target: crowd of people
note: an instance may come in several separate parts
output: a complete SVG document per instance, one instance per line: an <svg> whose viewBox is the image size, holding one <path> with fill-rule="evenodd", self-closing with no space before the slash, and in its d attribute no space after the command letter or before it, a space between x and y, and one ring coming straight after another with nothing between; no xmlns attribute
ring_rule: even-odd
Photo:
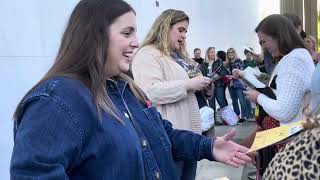
<svg viewBox="0 0 320 180"><path fill-rule="evenodd" d="M220 162L233 167L239 167L255 161L254 153L246 153L249 149L256 132L280 126L306 118L308 122L305 126L310 129L300 135L288 145L281 143L259 150L258 174L270 179L279 179L279 167L296 165L273 160L273 158L289 158L284 152L289 149L299 147L294 145L311 136L310 149L319 152L319 125L317 119L319 100L319 65L315 68L320 56L315 50L315 46L311 36L301 37L301 24L296 27L289 15L271 15L262 20L255 29L264 53L256 54L250 46L244 50L245 60L240 59L235 48L229 48L225 51L210 47L206 50L205 58L201 58L201 49L194 48L194 58L189 57L186 48L186 37L189 24L189 17L183 10L167 9L159 15L140 46L136 36L136 17L134 9L124 0L81 0L73 10L64 33L54 64L44 76L22 99L16 109L14 116L14 144L10 168L11 179L168 179L195 180L197 161L204 159ZM230 141L235 135L234 129L220 137L205 136L201 130L201 121L200 108L210 106L215 109L216 100L221 109L229 105L226 96L227 88L231 97L233 109L241 121L254 120L251 104L255 103L266 114L255 117L257 127L242 145ZM247 66L258 69L270 77L266 85L272 89L275 97L270 97L257 90L246 87L239 78L247 76L244 70ZM311 160L312 167L319 168L319 154L310 153L316 158L299 159L301 164ZM298 175L316 179L320 177L318 172L305 174L303 170L298 170ZM282 171L289 179L294 172ZM313 99L307 106L309 95Z"/></svg>

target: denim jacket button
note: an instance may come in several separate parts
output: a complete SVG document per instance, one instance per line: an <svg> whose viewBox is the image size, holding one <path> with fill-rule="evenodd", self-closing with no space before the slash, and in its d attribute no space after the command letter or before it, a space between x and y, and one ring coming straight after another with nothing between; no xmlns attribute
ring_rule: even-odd
<svg viewBox="0 0 320 180"><path fill-rule="evenodd" d="M146 147L147 145L147 141L146 140L142 140L142 147Z"/></svg>
<svg viewBox="0 0 320 180"><path fill-rule="evenodd" d="M129 115L125 112L124 114L126 118L129 118Z"/></svg>
<svg viewBox="0 0 320 180"><path fill-rule="evenodd" d="M160 179L160 173L156 171L155 174L156 179L160 180L158 179Z"/></svg>

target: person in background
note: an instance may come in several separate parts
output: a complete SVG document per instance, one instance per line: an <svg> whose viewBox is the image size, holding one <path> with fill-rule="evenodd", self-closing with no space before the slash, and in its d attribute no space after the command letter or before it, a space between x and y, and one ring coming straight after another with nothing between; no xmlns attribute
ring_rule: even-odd
<svg viewBox="0 0 320 180"><path fill-rule="evenodd" d="M246 121L249 117L249 111L246 107L246 101L243 92L245 88L241 82L237 79L232 79L230 83L228 88L232 101L233 108L235 112L240 118L239 123L242 123ZM227 51L227 55L226 60L227 64L226 68L229 72L230 76L231 75L233 70L235 69L242 70L244 69L244 65L242 60L238 58L237 52L236 52L234 48L229 48ZM241 116L240 116L240 112L239 103L240 101L241 111Z"/></svg>
<svg viewBox="0 0 320 180"><path fill-rule="evenodd" d="M212 69L214 72L217 71L217 73L220 77L219 79L214 82L215 86L215 92L214 90L215 97L219 105L220 109L225 107L228 106L228 101L227 101L225 93L228 82L223 81L226 79L226 75L228 75L228 72L224 65L224 64L226 61L226 54L225 52L220 50L221 51L217 51L217 58L215 62L214 62L212 66L213 66ZM221 67L220 68L220 69L217 68Z"/></svg>
<svg viewBox="0 0 320 180"><path fill-rule="evenodd" d="M204 60L201 56L201 52L200 48L195 48L194 51L194 56L193 60L197 62L199 64L197 66L198 68L203 64Z"/></svg>
<svg viewBox="0 0 320 180"><path fill-rule="evenodd" d="M310 91L312 74L315 68L310 53L305 49L301 38L297 33L293 23L285 17L281 15L274 14L267 17L261 21L254 31L256 31L261 45L272 54L273 57L282 57L277 64L272 74L268 85L274 91L275 98L272 98L253 89L245 90L246 98L251 101L259 104L268 115L263 118L259 118L257 121L257 130L265 130L301 120L305 117L302 115L303 105L307 98ZM283 143L269 147L261 152L261 158L263 158L263 166L261 166L261 175L264 172L266 167L274 156L285 144ZM245 74L239 70L234 70L233 73L235 79L240 75L245 77Z"/></svg>
<svg viewBox="0 0 320 180"><path fill-rule="evenodd" d="M309 35L305 37L304 40L304 44L306 48L307 49L308 49L311 54L313 60L316 65L320 60L320 53L316 51L316 41L314 37L310 35Z"/></svg>
<svg viewBox="0 0 320 180"><path fill-rule="evenodd" d="M246 49L245 47L244 53L246 57L247 58L243 60L244 65L244 69L248 67L255 68L257 68L258 61L257 59L253 59L256 57L253 49L254 48L248 47ZM248 120L253 121L255 121L254 116L254 107L252 110L251 102L246 99L246 108L248 111Z"/></svg>
<svg viewBox="0 0 320 180"><path fill-rule="evenodd" d="M304 32L302 22L299 16L295 14L291 13L284 13L283 16L287 18L292 24L293 22L293 24L295 28L295 30L297 33L301 38L302 39L304 39L306 37L306 33Z"/></svg>
<svg viewBox="0 0 320 180"><path fill-rule="evenodd" d="M244 54L246 57L247 58L243 60L244 66L244 68L250 67L254 68L257 67L257 61L258 60L254 59L254 54L255 54L253 49L250 47L246 48L245 47Z"/></svg>
<svg viewBox="0 0 320 180"><path fill-rule="evenodd" d="M204 62L199 68L204 76L209 77L211 77L213 72L213 63L215 62L216 58L216 54L215 47L209 47L206 51L205 56L205 60ZM214 111L216 115L216 112L215 95L214 93L213 97L208 99L209 105Z"/></svg>
<svg viewBox="0 0 320 180"><path fill-rule="evenodd" d="M212 138L205 137L188 131L174 129L169 121L163 119L142 90L125 74L129 69L134 50L139 46L136 34L136 20L135 11L127 2L120 0L81 0L73 10L62 38L61 44L54 64L41 80L24 96L18 105L14 115L14 145L12 153L10 168L11 179L125 179L140 180L163 179L174 180L178 177L174 167L174 160L199 160L204 159L215 160L236 167L243 165L251 160L245 153L248 149L230 141L235 132L231 132L222 137Z"/></svg>
<svg viewBox="0 0 320 180"><path fill-rule="evenodd" d="M136 83L144 90L151 101L159 110L163 118L169 119L174 128L192 131L201 134L201 123L199 107L200 103L197 99L197 95L204 100L204 105L206 104L204 96L212 96L214 88L211 79L202 75L200 70L196 67L194 62L188 55L186 49L186 34L189 24L189 18L184 12L179 10L170 9L165 11L156 19L137 53L135 54L132 66L133 75ZM193 158L187 159L182 159L176 158L176 169L179 179L195 179L197 164L197 160Z"/></svg>

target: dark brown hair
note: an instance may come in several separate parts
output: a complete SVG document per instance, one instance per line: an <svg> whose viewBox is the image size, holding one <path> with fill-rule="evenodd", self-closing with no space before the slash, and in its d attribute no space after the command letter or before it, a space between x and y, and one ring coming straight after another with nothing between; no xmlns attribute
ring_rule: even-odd
<svg viewBox="0 0 320 180"><path fill-rule="evenodd" d="M291 22L285 17L281 15L277 14L273 14L268 16L261 21L255 29L255 32L261 32L269 36L270 36L278 42L279 50L282 55L285 55L292 51L293 49L298 48L305 48L301 38L299 36L295 30L295 28L292 22Z"/></svg>
<svg viewBox="0 0 320 180"><path fill-rule="evenodd" d="M199 49L201 48L195 48L194 51L194 53L198 50L202 51Z"/></svg>
<svg viewBox="0 0 320 180"><path fill-rule="evenodd" d="M127 12L131 12L135 13L133 9L129 4L122 0L81 0L74 9L71 15L64 33L62 39L57 56L53 65L45 75L23 98L19 104L14 114L14 119L17 119L21 112L23 101L30 92L41 83L55 76L66 76L75 78L81 80L92 92L99 115L100 115L101 110L108 112L113 116L120 120L117 115L113 104L105 88L106 78L106 65L108 55L107 50L109 46L109 27L116 19ZM129 86L132 92L141 100L145 100L143 92L138 88L128 76L121 74L119 78L129 81Z"/></svg>
<svg viewBox="0 0 320 180"><path fill-rule="evenodd" d="M290 13L284 13L283 16L284 16L290 20L293 24L295 28L299 28L297 27L302 26L302 23L300 17L298 15Z"/></svg>

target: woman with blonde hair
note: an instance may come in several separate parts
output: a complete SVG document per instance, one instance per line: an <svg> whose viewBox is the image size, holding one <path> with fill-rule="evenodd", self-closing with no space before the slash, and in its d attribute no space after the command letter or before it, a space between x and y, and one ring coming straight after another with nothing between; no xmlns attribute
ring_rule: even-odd
<svg viewBox="0 0 320 180"><path fill-rule="evenodd" d="M201 133L201 123L199 109L195 92L201 90L210 85L210 78L202 76L200 71L193 65L193 61L189 58L186 49L185 41L187 29L189 24L189 17L182 11L170 9L165 11L157 18L135 56L132 66L132 70L135 81L147 94L153 104L157 107L163 118L170 120L174 127L179 129L190 130L197 133ZM196 170L197 162L194 160L176 162L178 175L183 179L194 179Z"/></svg>
<svg viewBox="0 0 320 180"><path fill-rule="evenodd" d="M228 103L225 96L225 85L223 81L222 80L223 77L224 79L227 72L223 64L223 60L220 58L216 58L216 52L215 47L210 47L206 50L205 57L205 61L202 65L200 70L201 70L203 75L206 76L210 77L211 76L213 72L217 72L217 74L222 78L217 79L214 83L215 88L214 91L214 97L213 97L207 101L209 101L210 108L211 106L216 111L215 102L216 99L218 103L220 108L225 108L228 104Z"/></svg>
<svg viewBox="0 0 320 180"><path fill-rule="evenodd" d="M206 50L205 55L205 57L204 61L199 68L202 73L203 77L204 76L210 77L212 73L212 66L215 60L216 56L215 51L215 47L210 47ZM213 98L208 99L209 103L209 106L214 109L215 112L216 110L215 101L215 97L211 97Z"/></svg>
<svg viewBox="0 0 320 180"><path fill-rule="evenodd" d="M228 88L232 101L233 108L236 114L240 117L240 111L238 101L240 102L241 110L241 117L240 122L244 122L250 115L250 109L247 109L247 107L245 97L243 92L245 88L240 81L241 80L236 79L232 79L230 83ZM231 76L233 70L236 69L242 70L244 69L244 65L243 61L239 58L238 57L236 50L234 48L230 48L227 50L226 63L227 63L226 67Z"/></svg>
<svg viewBox="0 0 320 180"><path fill-rule="evenodd" d="M169 119L176 129L190 130L197 133L201 133L200 124L200 117L199 108L195 94L195 92L208 87L211 83L210 78L202 76L201 71L196 68L194 61L189 58L187 53L185 40L189 22L189 17L184 12L179 10L170 9L163 12L155 21L137 53L136 54L132 66L132 70L135 81L144 91L150 99L152 103L156 106L164 119ZM184 158L176 157L176 172L179 178L186 180L195 178L197 163L198 158ZM173 149L183 146L187 144L173 144ZM212 91L206 95L211 96Z"/></svg>
<svg viewBox="0 0 320 180"><path fill-rule="evenodd" d="M304 41L304 46L305 44L306 49L308 49L311 54L313 60L316 65L320 60L320 54L318 51L317 53L316 46L316 40L313 36L309 35L305 37L303 41Z"/></svg>

